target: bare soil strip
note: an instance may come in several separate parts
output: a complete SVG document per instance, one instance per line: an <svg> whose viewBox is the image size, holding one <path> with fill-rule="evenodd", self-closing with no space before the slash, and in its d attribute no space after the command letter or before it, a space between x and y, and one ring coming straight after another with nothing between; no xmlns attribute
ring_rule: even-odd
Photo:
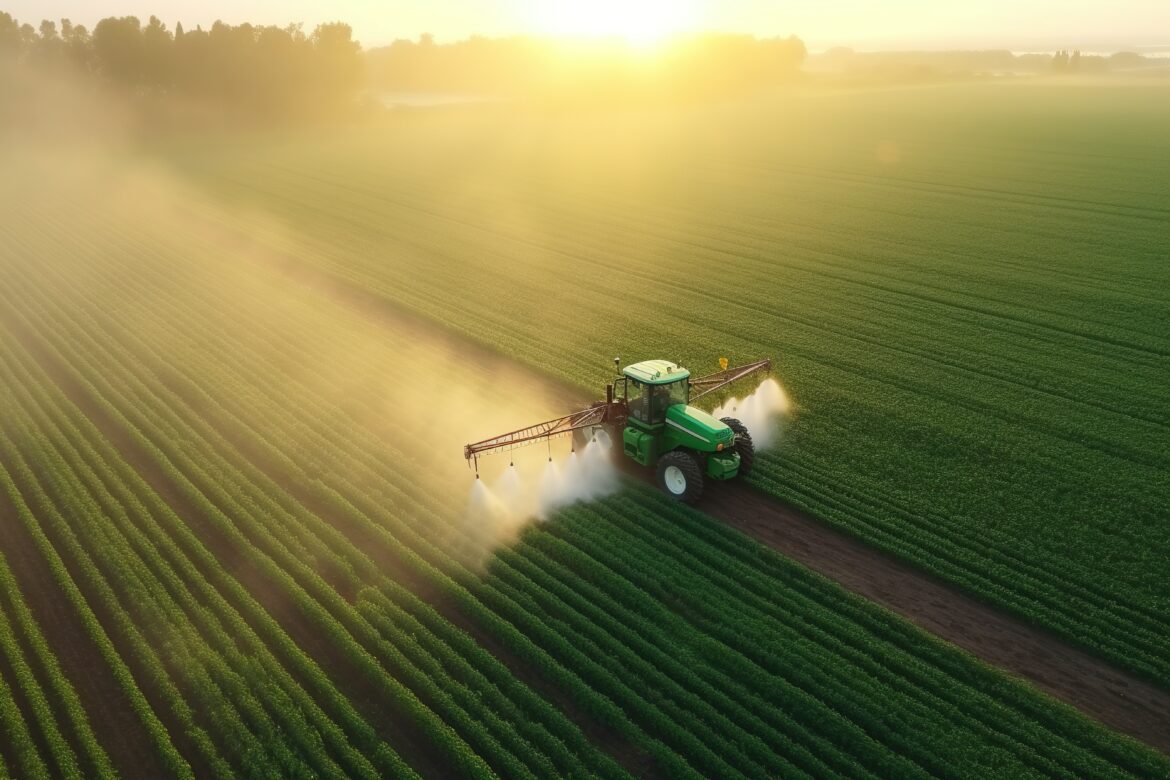
<svg viewBox="0 0 1170 780"><path fill-rule="evenodd" d="M940 580L824 524L745 485L732 483L712 491L700 509L857 594L881 605L990 664L1029 683L1109 727L1170 754L1170 693L1117 669L1039 628L1009 615ZM197 528L231 571L320 663L376 724L393 732L406 725L384 712L370 712L370 704L354 694L363 687L329 647L321 647L315 632L289 604L274 603L268 583L210 528L119 426L100 412L60 368L42 355L38 359L55 380L180 516ZM427 583L406 576L404 584L417 588L416 594L493 653L519 677L561 708L595 743L631 771L642 772L652 769L643 753L578 710L547 682L532 674ZM335 282L321 292L396 324L417 322L375 296L356 295L350 286ZM408 760L427 771L437 769L443 762L409 740L392 742ZM400 575L404 567L374 544L367 548L380 564ZM288 491L308 509L329 517L305 492L293 486ZM252 453L248 458L272 475L273 465ZM364 535L343 522L338 526L353 539ZM478 348L451 337L463 349ZM326 276L308 273L310 283ZM578 396L566 386L565 399ZM537 382L558 385L542 375ZM639 469L641 479L651 479Z"/></svg>
<svg viewBox="0 0 1170 780"><path fill-rule="evenodd" d="M448 769L446 761L429 747L429 742L415 723L370 698L368 682L299 610L252 562L204 518L201 510L194 506L121 424L106 413L52 355L39 347L39 342L21 329L22 342L59 388L85 415L178 517L196 532L226 570L240 582L301 648L311 656L377 732L409 763L426 777L442 777ZM158 706L148 685L141 683L144 692L167 727L177 747L199 776L207 776L209 771L192 745L185 739L181 727L169 719L167 708Z"/></svg>
<svg viewBox="0 0 1170 780"><path fill-rule="evenodd" d="M914 624L963 649L987 663L1020 678L1109 727L1170 754L1170 693L1136 678L1038 628L986 604L940 580L844 534L741 483L721 485L699 506L704 512L862 596L910 620Z"/></svg>
<svg viewBox="0 0 1170 780"><path fill-rule="evenodd" d="M165 773L164 767L144 726L135 715L124 692L63 593L56 583L6 494L0 491L0 536L4 539L5 555L21 589L21 593L54 653L65 675L77 692L96 737L120 773L125 777L162 777Z"/></svg>
<svg viewBox="0 0 1170 780"><path fill-rule="evenodd" d="M1170 754L1170 693L1118 669L1040 628L984 603L965 592L853 538L740 482L720 486L700 507L703 511L842 585L858 595L878 603L942 639L960 647L986 663L1018 677L1109 727ZM294 274L326 296L373 316L393 328L426 325L370 292L290 261L280 270ZM534 375L534 382L558 387L568 410L580 405L580 393L545 376ZM488 350L452 336L451 344L464 351ZM622 469L652 483L653 478L645 469Z"/></svg>
<svg viewBox="0 0 1170 780"><path fill-rule="evenodd" d="M650 778L660 776L651 756L636 744L586 713L562 690L515 654L467 615L434 583L417 574L396 552L388 547L385 539L354 523L338 517L333 510L300 485L300 478L265 456L236 431L217 428L246 458L284 488L295 500L309 511L328 522L368 555L377 566L456 627L469 635L506 667L511 673L560 710L595 745L636 777Z"/></svg>
<svg viewBox="0 0 1170 780"><path fill-rule="evenodd" d="M448 769L445 759L429 746L429 742L416 724L370 696L368 682L337 647L279 590L279 583L273 582L205 518L201 510L191 502L120 424L109 416L60 368L51 364L47 367L60 387L99 429L156 493L187 526L194 530L229 574L236 578L301 648L311 656L375 729L400 755L425 776L441 777Z"/></svg>
<svg viewBox="0 0 1170 780"><path fill-rule="evenodd" d="M312 657L383 739L422 775L439 778L448 774L449 765L414 724L371 697L369 685L353 666L267 577L211 525L120 423L109 416L88 393L15 318L9 324L43 370L170 508L186 523L215 554L221 565L236 578L302 649ZM593 743L636 777L658 777L653 759L642 748L590 716L554 684L532 669L466 615L432 584L414 575L383 542L339 520L270 460L258 454L237 432L217 428L249 461L285 486L287 493L306 508L331 522L418 596L451 623L468 634L526 684L559 709ZM203 764L167 716L166 708L155 707L180 751L200 775L206 774ZM384 307L375 307L378 314L396 322L419 323ZM103 746L114 753L99 731ZM565 398L572 397L575 391L565 389ZM143 690L156 705L147 686ZM463 344L451 336L450 344ZM189 395L176 388L190 403ZM371 307L370 300L357 302ZM343 593L351 602L354 595Z"/></svg>

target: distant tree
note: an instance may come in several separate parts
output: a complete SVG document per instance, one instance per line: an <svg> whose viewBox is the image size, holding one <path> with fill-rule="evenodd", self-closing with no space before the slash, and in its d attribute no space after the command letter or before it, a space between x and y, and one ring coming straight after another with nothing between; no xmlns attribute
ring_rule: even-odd
<svg viewBox="0 0 1170 780"><path fill-rule="evenodd" d="M314 54L314 80L318 99L330 104L352 95L362 83L364 75L364 62L361 56L360 44L352 38L352 28L347 24L339 23L317 25L311 37Z"/></svg>
<svg viewBox="0 0 1170 780"><path fill-rule="evenodd" d="M95 27L93 34L93 47L96 64L99 71L112 81L126 86L137 87L144 85L147 81L142 30L139 20L135 17L129 16L120 18L111 17L100 20Z"/></svg>
<svg viewBox="0 0 1170 780"><path fill-rule="evenodd" d="M68 18L61 19L61 36L65 52L65 57L69 64L79 71L88 73L93 69L93 56L92 41L87 28L83 25L74 25Z"/></svg>
<svg viewBox="0 0 1170 780"><path fill-rule="evenodd" d="M257 66L256 80L253 86L256 109L268 115L302 113L306 104L305 90L313 77L312 48L300 25L290 25L283 28L268 26L259 29L256 40Z"/></svg>
<svg viewBox="0 0 1170 780"><path fill-rule="evenodd" d="M141 53L141 65L145 80L152 87L168 89L174 85L175 72L173 38L162 22L156 16L151 16L146 27L142 30Z"/></svg>
<svg viewBox="0 0 1170 780"><path fill-rule="evenodd" d="M13 65L20 60L22 52L22 38L19 24L12 16L5 12L0 12L0 65Z"/></svg>
<svg viewBox="0 0 1170 780"><path fill-rule="evenodd" d="M176 87L181 91L191 96L203 96L208 93L210 78L204 66L209 50L208 34L198 24L194 31L186 32L181 36L176 38L174 44L174 70Z"/></svg>
<svg viewBox="0 0 1170 780"><path fill-rule="evenodd" d="M43 68L58 68L66 64L66 46L58 32L56 23L50 20L42 20L39 26L39 35L32 44L29 54L34 65Z"/></svg>
<svg viewBox="0 0 1170 780"><path fill-rule="evenodd" d="M184 30L181 21L176 23L175 34L175 38L176 40L182 37L184 33Z"/></svg>
<svg viewBox="0 0 1170 780"><path fill-rule="evenodd" d="M1149 64L1149 61L1141 55L1135 52L1125 51L1127 52L1117 52L1110 56L1108 61L1109 67L1121 70L1128 69L1138 68Z"/></svg>
<svg viewBox="0 0 1170 780"><path fill-rule="evenodd" d="M26 23L21 25L19 29L20 37L20 47L22 51L27 52L31 50L38 40L37 31L31 24Z"/></svg>

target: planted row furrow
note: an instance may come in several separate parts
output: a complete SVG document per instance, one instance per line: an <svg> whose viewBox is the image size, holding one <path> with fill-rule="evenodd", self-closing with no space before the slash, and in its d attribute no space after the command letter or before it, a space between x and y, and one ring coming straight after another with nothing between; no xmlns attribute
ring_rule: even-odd
<svg viewBox="0 0 1170 780"><path fill-rule="evenodd" d="M134 664L183 729L183 735L193 743L201 761L212 767L218 777L231 777L234 771L223 759L203 727L195 723L193 711L173 682L162 661L124 611L115 593L76 539L69 533L67 523L35 477L34 472L12 448L3 449L5 457L5 487L28 531L56 570L59 580L72 579L68 569L56 550L54 544L42 530L42 525L51 528L78 573L87 593L96 601L104 617L113 622L112 630L119 640L132 648ZM163 754L180 776L192 776L189 764L172 747ZM156 738L171 744L164 727L154 717ZM132 681L130 670L122 666L124 684L128 687ZM140 712L150 707L139 693ZM73 602L87 600L76 591ZM94 631L102 625L94 618ZM118 654L111 648L107 648L107 654Z"/></svg>
<svg viewBox="0 0 1170 780"><path fill-rule="evenodd" d="M946 752L963 744L963 739L979 739L987 730L950 707L944 707L929 694L923 696L913 684L907 691L871 680L865 664L858 665L855 658L835 658L834 647L825 637L803 635L798 630L781 624L752 621L750 609L737 606L745 617L715 622L715 610L690 607L698 613L687 617L693 626L688 633L697 637L707 633L741 653L749 662L738 667L750 678L753 667L760 670L770 682L756 685L770 697L771 706L792 706L794 692L806 711L843 712L843 723L835 729L843 747L855 750L847 740L851 729L859 728L934 773L946 772ZM635 578L652 595L670 592L690 605L704 597L691 595L699 583L682 590L674 577L655 583ZM699 645L701 656L707 663L718 664L726 660L715 644ZM828 669L853 668L848 686L842 686ZM944 731L950 733L961 727L964 738L952 733L949 740L935 737L941 713ZM873 703L899 700L899 706L892 710L878 710ZM682 560L671 569L676 572L689 571ZM793 612L787 619L800 625L800 612ZM647 561L641 560L630 565L646 571ZM597 555L597 550L586 543L586 549ZM781 680L789 687L776 686ZM784 650L777 656L774 647ZM913 741L904 737L913 732ZM925 705L915 698L926 698Z"/></svg>
<svg viewBox="0 0 1170 780"><path fill-rule="evenodd" d="M207 727L256 766L262 766L269 760L253 729L264 730L267 718L260 713L251 695L237 681L231 694L222 688L233 683L222 660L193 629L173 600L141 578L146 569L134 563L125 541L108 534L99 534L97 544L88 544L83 540L73 542L95 551L94 560L99 571L105 570L121 603L134 603L135 609L118 608L138 617L160 651L166 673L186 682L191 696L203 712L215 715L207 720ZM32 462L47 479L48 487L67 516L101 518L100 511L89 493L65 477L69 472L47 441L42 440L39 447L30 453ZM21 419L9 421L25 442L36 442L42 434L24 426ZM74 534L66 525L56 524L54 531L58 538ZM81 527L91 534L95 531L94 524L86 524ZM294 766L291 757L284 756L286 769ZM252 729L245 725L242 715L250 720Z"/></svg>
<svg viewBox="0 0 1170 780"><path fill-rule="evenodd" d="M104 490L109 483L99 480L89 463L100 465L107 461L99 458L81 459L71 443L60 447L74 473L81 475L96 494L106 517L117 523L124 537L142 557L144 570L150 571L184 607L189 623L202 629L207 640L221 648L230 669L243 671L249 681L267 694L266 708L315 766L315 771L327 776L339 776L343 773L325 755L317 727L331 735L332 723L321 718L314 705L270 658L236 613L228 607L186 559L171 554L164 556L160 551L165 545L156 546L146 539L141 527L156 528L157 517L145 512L132 495L115 498ZM351 763L347 773L361 772L361 767L369 765L346 746L342 746L343 756ZM61 433L51 421L40 421L42 431ZM246 658L237 648L237 644L251 647L255 655ZM139 525L134 525L126 509L135 509ZM305 711L312 713L317 723L310 725L305 719ZM198 602L186 591L190 587L198 594ZM107 543L118 544L121 537L112 536ZM291 697L300 699L295 705Z"/></svg>
<svg viewBox="0 0 1170 780"><path fill-rule="evenodd" d="M483 723L477 725L463 719L458 709L452 709L453 702L462 697L465 703L475 704L475 699L468 699L458 686L453 686L456 699L447 700L447 695L442 693L426 677L415 672L411 664L391 646L383 643L380 647L382 660L389 664L390 672L406 675L416 689L428 691L428 699L438 701L448 717L461 724L460 731L469 734L473 742L484 738L477 736L481 728L487 725L494 731L511 734L513 727L509 724L494 721L489 713L482 713ZM490 741L480 745L487 755L501 752L498 747L492 749ZM245 494L250 490L238 482L235 489ZM536 771L541 771L541 760L531 756L529 760L536 762ZM258 507L264 500L264 496L258 493L254 496ZM229 505L232 516L239 517L241 513ZM516 748L525 753L530 752L521 744ZM193 474L198 472L188 468L184 473ZM223 477L221 477L217 488L222 490ZM175 433L176 438L181 435L177 429ZM452 703L441 704L448 701ZM171 408L177 408L177 404Z"/></svg>
<svg viewBox="0 0 1170 780"><path fill-rule="evenodd" d="M0 608L0 616L4 621L4 626L0 626L0 636L16 639L15 629L2 614L4 608L10 610L23 636L28 655L40 668L40 673L47 682L43 689L69 726L68 732L82 751L82 755L71 759L68 752L60 756L58 768L64 774L83 772L92 776L112 777L115 773L108 756L96 739L77 693L64 674L52 649L47 642L22 596L13 574L4 556L0 553L0 591L7 604ZM10 657L20 652L19 648L5 648ZM17 658L16 664L24 663Z"/></svg>
<svg viewBox="0 0 1170 780"><path fill-rule="evenodd" d="M159 570L162 576L174 579L181 575L184 583L198 588L203 597L216 606L221 619L231 628L234 641L249 649L265 666L266 676L273 675L280 679L282 688L295 698L299 707L313 715L313 726L323 734L347 765L350 775L377 775L366 759L349 747L335 725L319 708L317 701L326 702L339 713L338 719L358 735L367 755L379 762L384 771L401 770L402 766L392 754L387 754L385 745L374 740L368 725L362 723L344 700L339 697L320 671L245 593L239 583L226 574L218 561L195 537L191 530L121 461L108 444L100 453L88 450L90 457L69 464L80 474L90 473L90 465L102 471L104 464L117 464L122 474L105 475L103 481L119 494L116 499L132 509L140 525L131 534L145 534L166 553L166 562ZM205 579L202 572L209 572L234 603L241 604L273 645L293 661L301 676L312 684L317 700L310 698L268 654L266 645ZM161 527L159 520L199 561L203 568L197 569ZM122 508L115 506L108 511L112 518L126 517ZM138 495L125 488L121 479L127 484L138 483ZM84 447L89 443L83 439L73 445ZM81 418L74 421L80 426L87 422ZM148 510L140 501L151 504ZM282 705L281 710L293 709Z"/></svg>
<svg viewBox="0 0 1170 780"><path fill-rule="evenodd" d="M481 760L456 737L450 726L435 717L406 689L395 680L381 672L378 664L323 607L305 592L294 586L289 571L295 571L304 580L314 584L315 592L343 614L352 610L304 564L285 551L286 567L278 567L269 557L256 553L249 558L262 564L266 574L289 591L305 614L342 646L351 660L399 706L412 715L443 751L465 771L476 772L487 770ZM233 517L243 521L251 520L249 512L223 489L219 482L206 476L202 465L173 449L175 442L191 435L172 432L163 443L183 468L182 473L128 421L124 421L125 428L145 450L152 453L157 463L186 498L202 508L204 515L245 550L251 547L233 521L208 499L188 477L198 480ZM120 392L109 386L101 375L91 370L90 376L104 389L101 394L91 387L91 401L101 403L108 397L121 404L123 411L134 417L151 419L147 406L125 403ZM276 538L273 530L257 523L248 523L247 528L261 536L273 551L287 550ZM63 360L61 365L87 367L87 359L74 352L69 361ZM146 429L165 432L172 431L168 425L156 420ZM122 376L130 387L136 382L131 376ZM123 412L111 409L111 414L120 416ZM104 348L95 344L100 353Z"/></svg>
<svg viewBox="0 0 1170 780"><path fill-rule="evenodd" d="M749 657L761 646L783 647L785 653L815 637L809 649L839 657L827 666L849 665L905 696L921 701L924 713L951 711L950 723L963 723L974 732L984 732L992 741L1007 745L1014 754L1027 757L1029 750L1056 760L1076 760L1075 772L1092 765L1094 772L1105 771L1108 765L1092 756L1078 756L1061 747L1059 734L1068 724L1067 719L1043 717L1045 712L1027 712L1024 718L1000 702L984 695L986 680L971 672L967 680L959 669L938 670L922 662L919 653L901 653L859 626L857 621L837 618L834 611L816 608L829 603L825 592L795 593L765 589L772 579L753 575L749 568L729 563L725 557L710 554L706 542L696 542L687 534L675 533L667 543L662 541L661 531L646 527L668 523L671 517L685 514L673 506L647 523L626 519L620 522L624 533L641 540L625 549L651 549L665 545L678 550L683 569L698 583L710 582L713 586L695 586L699 613L708 613L704 624L716 627L732 646L742 633L721 625L717 609L707 607L725 598L734 597L744 618L756 626L767 617L790 623L802 638L783 638L779 633L768 643L760 636L752 646L739 646ZM1102 757L1111 763L1130 756L1127 750L1114 755L1106 748ZM570 527L593 538L592 523L578 522ZM1028 722L1035 714L1042 716L1041 729ZM1012 725L1005 738L998 735L1006 723ZM788 581L802 582L807 577L789 576ZM712 559L709 564L700 563L700 556ZM1042 766L1040 770L1049 773L1054 769ZM859 696L864 686L855 684Z"/></svg>
<svg viewBox="0 0 1170 780"><path fill-rule="evenodd" d="M841 632L841 636L871 636L862 660L894 654L908 655L946 675L946 679L955 681L1012 707L1056 734L1075 733L1078 745L1140 776L1158 772L1158 761L1148 761L1149 755L1132 750L1132 744L1100 729L1085 729L1080 716L1069 708L1054 705L1036 696L1026 687L1008 679L981 665L968 663L964 656L938 640L923 642L917 629L899 620L890 620L888 614L858 596L840 597L828 583L791 561L753 544L749 539L694 512L671 506L661 516L642 513L638 524L626 523L627 528L640 530L659 540L668 528L675 531L677 538L692 540L685 546L690 554L707 563L709 571L735 577L725 579L725 587L734 586L740 597L754 602L761 611L775 615L798 614L824 628ZM786 583L786 588L809 602L832 605L832 611L796 607L788 609L763 595L775 593L767 587L778 580ZM649 505L656 505L660 499L643 494L639 497ZM942 685L934 690L946 691Z"/></svg>

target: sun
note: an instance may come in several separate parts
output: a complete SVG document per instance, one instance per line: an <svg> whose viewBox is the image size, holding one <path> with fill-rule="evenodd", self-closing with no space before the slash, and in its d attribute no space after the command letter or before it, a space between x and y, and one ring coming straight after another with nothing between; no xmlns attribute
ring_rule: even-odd
<svg viewBox="0 0 1170 780"><path fill-rule="evenodd" d="M654 45L673 35L692 29L697 21L697 0L533 0L535 23L539 32L558 36L580 38L620 37L637 46L646 47Z"/></svg>

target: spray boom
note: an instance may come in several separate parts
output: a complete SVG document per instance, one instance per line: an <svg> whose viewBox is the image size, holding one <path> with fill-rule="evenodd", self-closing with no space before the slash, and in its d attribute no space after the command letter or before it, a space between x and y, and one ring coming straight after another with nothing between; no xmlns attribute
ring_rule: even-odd
<svg viewBox="0 0 1170 780"><path fill-rule="evenodd" d="M660 478L676 498L692 502L698 495L686 485L701 484L704 477L725 481L751 468L751 438L741 420L730 418L718 420L688 405L694 401L753 374L771 369L771 360L763 360L730 369L725 358L719 360L720 372L693 379L687 370L669 361L654 360L633 364L621 370L618 378L606 387L606 399L578 412L465 445L464 456L478 473L479 456L517 448L563 436L572 436L576 447L584 447L600 429L607 432L615 447L642 465L659 466ZM682 484L681 493L669 488ZM620 358L614 358L615 367L620 366Z"/></svg>

